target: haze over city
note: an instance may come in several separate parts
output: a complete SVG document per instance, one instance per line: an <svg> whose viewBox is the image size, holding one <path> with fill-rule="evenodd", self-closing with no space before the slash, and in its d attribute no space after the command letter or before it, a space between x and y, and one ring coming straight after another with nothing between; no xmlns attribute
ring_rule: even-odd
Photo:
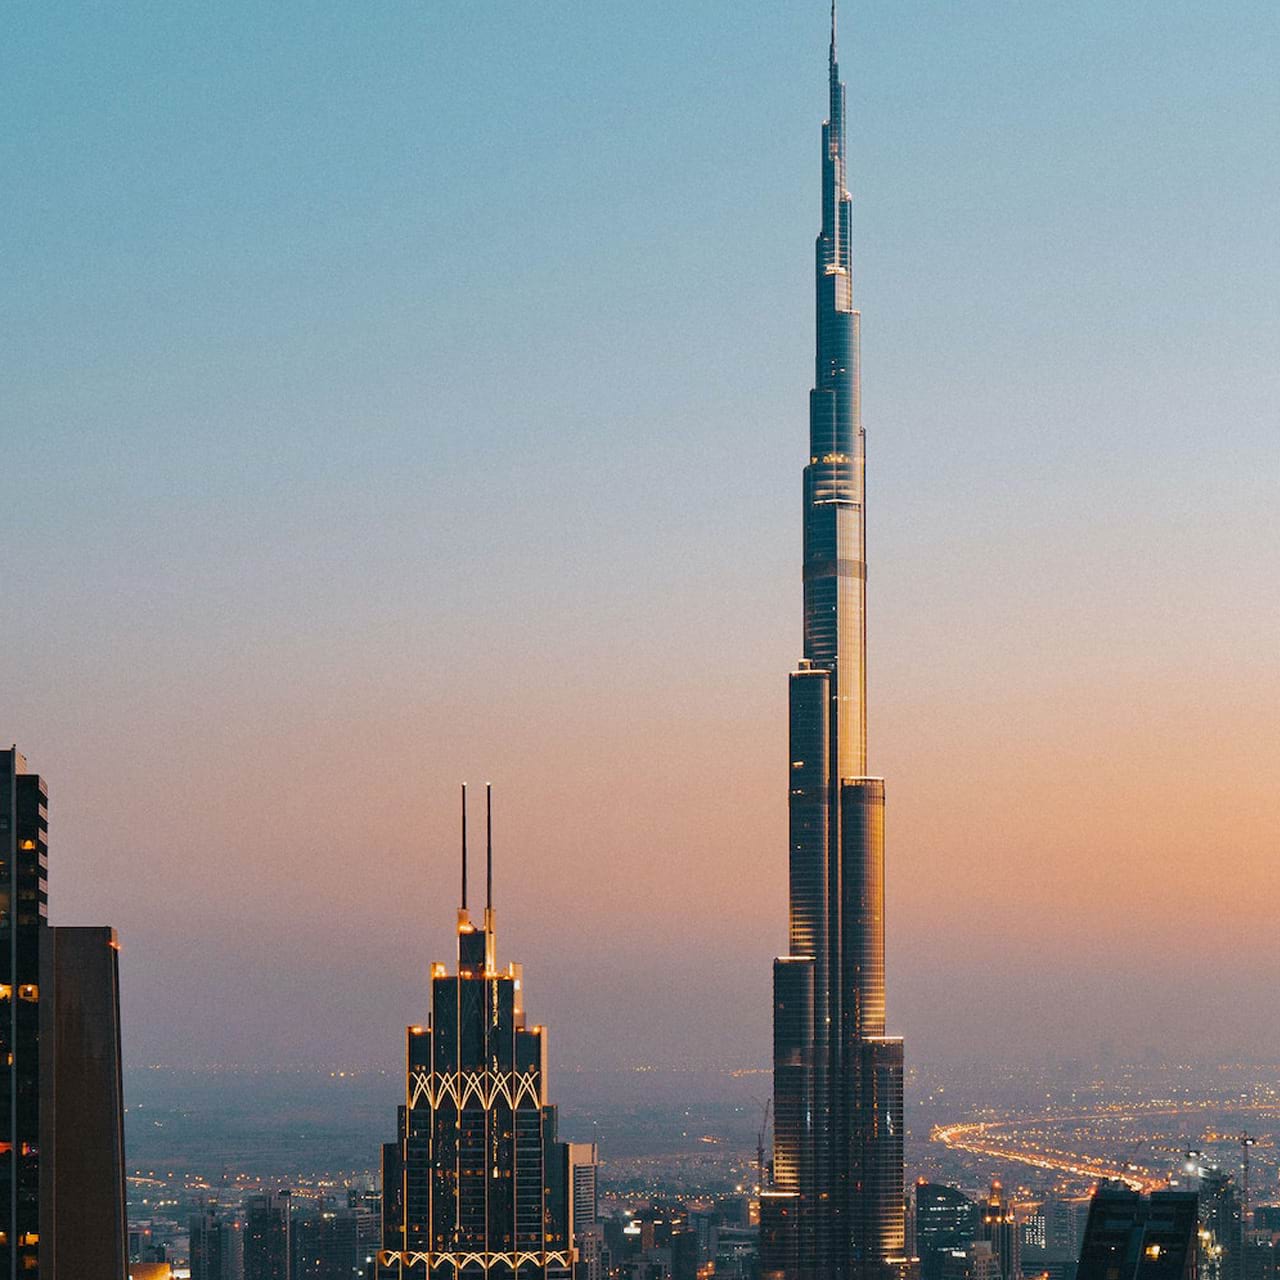
<svg viewBox="0 0 1280 1280"><path fill-rule="evenodd" d="M110 920L120 932L125 1063L400 1066L400 1028L424 1017L427 962L453 958L457 781L494 782L501 950L536 974L529 1009L551 1028L552 1065L764 1067L770 1055L770 958L786 946L785 676L799 656L799 516L812 340L823 5L656 4L28 7L9 19L0 65L11 254L4 255L5 343L2 728L50 783L54 920ZM1280 646L1277 242L1280 9L1263 3L859 4L844 37L868 443L870 771L888 777L889 1016L915 1063L1108 1056L1276 1060Z"/></svg>

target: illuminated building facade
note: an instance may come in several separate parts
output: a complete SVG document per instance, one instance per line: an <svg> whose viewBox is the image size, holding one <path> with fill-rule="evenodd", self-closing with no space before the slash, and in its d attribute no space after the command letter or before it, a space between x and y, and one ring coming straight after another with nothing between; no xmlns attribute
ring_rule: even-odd
<svg viewBox="0 0 1280 1280"><path fill-rule="evenodd" d="M122 1090L117 943L111 928L50 927L47 922L48 815L46 786L15 747L0 752L0 1277L37 1280L120 1280L126 1265Z"/></svg>
<svg viewBox="0 0 1280 1280"><path fill-rule="evenodd" d="M772 1186L761 1195L762 1265L766 1276L791 1280L886 1280L910 1268L906 1254L903 1173L903 1045L886 1034L884 964L884 781L867 776L864 448L860 398L860 313L854 308L851 248L851 200L846 185L845 89L839 78L833 3L829 69L830 113L822 132L822 225L816 247L816 376L810 399L810 450L803 483L804 658L790 678L789 863L790 917L789 954L774 962L774 1153Z"/></svg>
<svg viewBox="0 0 1280 1280"><path fill-rule="evenodd" d="M492 884L492 825L488 823L485 908L481 928L472 921L467 906L466 791L463 787L462 904L457 917L457 973L438 963L431 965L431 1016L427 1025L407 1028L406 1102L399 1110L399 1140L383 1146L383 1247L378 1260L378 1277L444 1280L492 1275L519 1280L569 1280L573 1266L570 1150L557 1136L555 1108L547 1103L546 1029L526 1024L521 966L497 967Z"/></svg>

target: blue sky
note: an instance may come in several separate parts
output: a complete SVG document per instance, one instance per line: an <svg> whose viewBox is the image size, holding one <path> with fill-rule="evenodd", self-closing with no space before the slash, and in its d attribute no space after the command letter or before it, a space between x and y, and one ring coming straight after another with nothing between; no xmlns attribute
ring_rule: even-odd
<svg viewBox="0 0 1280 1280"><path fill-rule="evenodd" d="M386 959L365 940L386 926L414 958L419 920L390 887L419 875L421 844L451 840L453 781L497 771L508 789L537 912L559 911L569 881L582 896L588 938L617 961L610 997L548 977L549 1020L607 1021L610 1004L655 1002L639 937L674 946L681 934L649 876L684 885L723 945L690 998L723 1002L721 1017L672 1024L714 1058L766 1055L768 957L783 939L782 689L799 642L799 498L812 344L811 276L827 19L823 4L379 3L13 4L0 50L4 224L0 428L8 501L0 518L5 609L0 728L48 776L55 800L54 916L111 919L126 936L126 1011L138 1056L192 1043L211 1060L308 1045L309 978L327 955L314 936L336 928L356 967ZM940 1055L968 1034L928 993L936 964L976 965L962 922L985 898L955 867L1036 883L1029 923L1090 897L1059 779L1065 763L1113 777L1112 809L1145 831L1169 808L1159 778L1214 763L1239 783L1185 815L1168 893L1141 916L1140 949L1152 964L1171 928L1206 928L1210 947L1234 945L1232 898L1204 917L1192 868L1222 805L1249 816L1227 844L1266 886L1276 691L1280 350L1280 8L1270 3L881 3L846 4L842 20L870 464L873 758L902 796L894 948L905 1031ZM262 1022L194 1029L174 973L223 974ZM996 842L945 778L975 768L980 784L1017 794L1021 826ZM426 859L420 926L448 953L449 891L441 859ZM415 1018L420 984L408 961L361 1035ZM333 759L360 760L347 816L324 825ZM1099 840L1097 860L1145 867L1128 827ZM352 891L343 876L365 804L374 847ZM274 922L279 941L230 943L227 919ZM511 922L527 962L556 960L536 929ZM290 925L271 907L309 885ZM1211 1032L1255 1045L1257 1029L1230 1023ZM1037 982L1073 952L1067 928ZM1026 1036L1075 1035L1045 1015ZM1259 936L1251 951L1264 974L1276 947ZM758 892L731 892L744 863ZM935 915L958 903L951 935Z"/></svg>

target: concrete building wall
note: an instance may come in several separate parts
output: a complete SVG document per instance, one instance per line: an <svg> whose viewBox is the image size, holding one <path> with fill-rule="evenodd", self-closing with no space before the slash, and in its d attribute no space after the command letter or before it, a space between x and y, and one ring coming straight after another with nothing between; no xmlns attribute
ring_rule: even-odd
<svg viewBox="0 0 1280 1280"><path fill-rule="evenodd" d="M48 1280L125 1280L127 1269L124 1172L123 1105L119 1012L118 949L114 931L108 927L55 927L45 934L50 957L45 970L52 978L52 1000L44 993L42 1037L53 1052L42 1055L41 1107L53 1133L51 1204L53 1271Z"/></svg>

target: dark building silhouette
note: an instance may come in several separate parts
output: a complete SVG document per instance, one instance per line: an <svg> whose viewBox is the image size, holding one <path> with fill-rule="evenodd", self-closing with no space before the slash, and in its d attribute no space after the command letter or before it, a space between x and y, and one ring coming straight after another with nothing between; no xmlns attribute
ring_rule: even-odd
<svg viewBox="0 0 1280 1280"><path fill-rule="evenodd" d="M915 1242L924 1280L941 1280L945 1257L950 1252L961 1251L975 1238L979 1211L977 1203L955 1187L927 1182L917 1184L915 1192Z"/></svg>
<svg viewBox="0 0 1280 1280"><path fill-rule="evenodd" d="M293 1229L293 1280L351 1280L352 1274L364 1274L367 1259L377 1252L377 1232L371 1240L365 1228L369 1214L350 1208L337 1208L295 1218Z"/></svg>
<svg viewBox="0 0 1280 1280"><path fill-rule="evenodd" d="M520 1280L569 1280L574 1260L571 1233L571 1174L568 1144L558 1141L555 1108L547 1103L546 1029L526 1022L522 968L514 963L498 969L492 890L492 824L488 826L485 905L482 928L473 924L467 905L466 791L463 787L462 905L457 918L457 973L438 962L431 966L431 1014L428 1024L407 1029L406 1103L399 1110L399 1138L383 1148L383 1242L378 1275L402 1280L455 1280L456 1275L513 1274Z"/></svg>
<svg viewBox="0 0 1280 1280"><path fill-rule="evenodd" d="M158 1240L154 1222L150 1221L142 1222L133 1221L128 1226L128 1255L130 1265L138 1263L162 1262L167 1260L167 1246Z"/></svg>
<svg viewBox="0 0 1280 1280"><path fill-rule="evenodd" d="M48 1117L42 1134L40 1004L41 954L47 933L47 792L42 779L26 771L26 763L15 747L0 754L0 987L4 1015L0 1019L0 1152L0 1211L4 1216L0 1249L0 1275L11 1277L51 1272L52 1240L40 1249L51 1225L40 1210L52 1195L52 1168L42 1167L40 1152L46 1136L53 1136Z"/></svg>
<svg viewBox="0 0 1280 1280"><path fill-rule="evenodd" d="M47 922L48 815L46 786L15 748L0 752L0 1276L42 1280L122 1280L128 1259L124 1210L123 1115L116 935L108 928L50 927Z"/></svg>
<svg viewBox="0 0 1280 1280"><path fill-rule="evenodd" d="M1219 1168L1201 1166L1198 1170L1197 1186L1201 1232L1200 1280L1243 1280L1244 1226L1241 1199L1235 1180Z"/></svg>
<svg viewBox="0 0 1280 1280"><path fill-rule="evenodd" d="M829 63L830 112L822 132L822 225L816 247L816 373L810 400L810 447L803 483L804 657L790 679L789 859L790 949L774 966L774 1177L761 1202L761 1266L769 1280L890 1280L913 1270L906 1253L903 1172L903 1041L886 1035L884 952L884 782L867 776L864 436L860 408L860 314L854 307L850 197L846 185L845 89L838 76L834 2Z"/></svg>
<svg viewBox="0 0 1280 1280"><path fill-rule="evenodd" d="M291 1193L285 1190L252 1196L245 1201L243 1213L243 1266L244 1280L292 1280L292 1239L293 1221Z"/></svg>
<svg viewBox="0 0 1280 1280"><path fill-rule="evenodd" d="M944 1251L941 1275L944 1280L1000 1280L1000 1260L989 1240L974 1240L960 1248Z"/></svg>
<svg viewBox="0 0 1280 1280"><path fill-rule="evenodd" d="M1198 1273L1198 1225L1197 1196L1191 1192L1156 1191L1147 1198L1121 1184L1103 1182L1093 1197L1082 1241L1077 1280L1196 1280Z"/></svg>
<svg viewBox="0 0 1280 1280"><path fill-rule="evenodd" d="M1243 1272L1246 1280L1276 1280L1277 1272L1280 1262L1276 1243L1271 1237L1266 1238L1253 1238L1247 1241L1245 1247Z"/></svg>
<svg viewBox="0 0 1280 1280"><path fill-rule="evenodd" d="M694 1218L681 1203L654 1200L634 1211L615 1246L613 1261L616 1273L626 1280L695 1280L704 1255L702 1247L705 1236Z"/></svg>
<svg viewBox="0 0 1280 1280"><path fill-rule="evenodd" d="M240 1226L233 1217L218 1209L206 1208L202 1213L189 1218L189 1251L191 1280L243 1280L243 1239Z"/></svg>
<svg viewBox="0 0 1280 1280"><path fill-rule="evenodd" d="M1252 1212L1253 1224L1256 1229L1280 1235L1280 1205L1256 1205Z"/></svg>
<svg viewBox="0 0 1280 1280"><path fill-rule="evenodd" d="M66 1280L120 1280L127 1260L124 1165L123 1096L119 1010L118 944L114 930L107 927L57 927L46 929L42 959L42 1118L47 1132L42 1149L52 1175L47 1191L53 1222L54 1250L50 1275Z"/></svg>
<svg viewBox="0 0 1280 1280"><path fill-rule="evenodd" d="M1089 1202L1049 1196L1025 1215L1020 1210L1018 1222L1020 1243L1021 1273L1028 1280L1074 1280L1078 1261L1081 1230Z"/></svg>
<svg viewBox="0 0 1280 1280"><path fill-rule="evenodd" d="M1091 1201L1077 1198L1066 1199L1051 1197L1044 1202L1043 1210L1046 1224L1046 1244L1049 1249L1069 1254L1074 1262L1078 1257L1082 1234Z"/></svg>
<svg viewBox="0 0 1280 1280"><path fill-rule="evenodd" d="M1021 1273L1020 1256L1020 1236L1013 1207L1005 1195L1000 1182L992 1182L988 1197L978 1204L979 1213L975 1240L989 1242L995 1259L1000 1280L1017 1280Z"/></svg>

